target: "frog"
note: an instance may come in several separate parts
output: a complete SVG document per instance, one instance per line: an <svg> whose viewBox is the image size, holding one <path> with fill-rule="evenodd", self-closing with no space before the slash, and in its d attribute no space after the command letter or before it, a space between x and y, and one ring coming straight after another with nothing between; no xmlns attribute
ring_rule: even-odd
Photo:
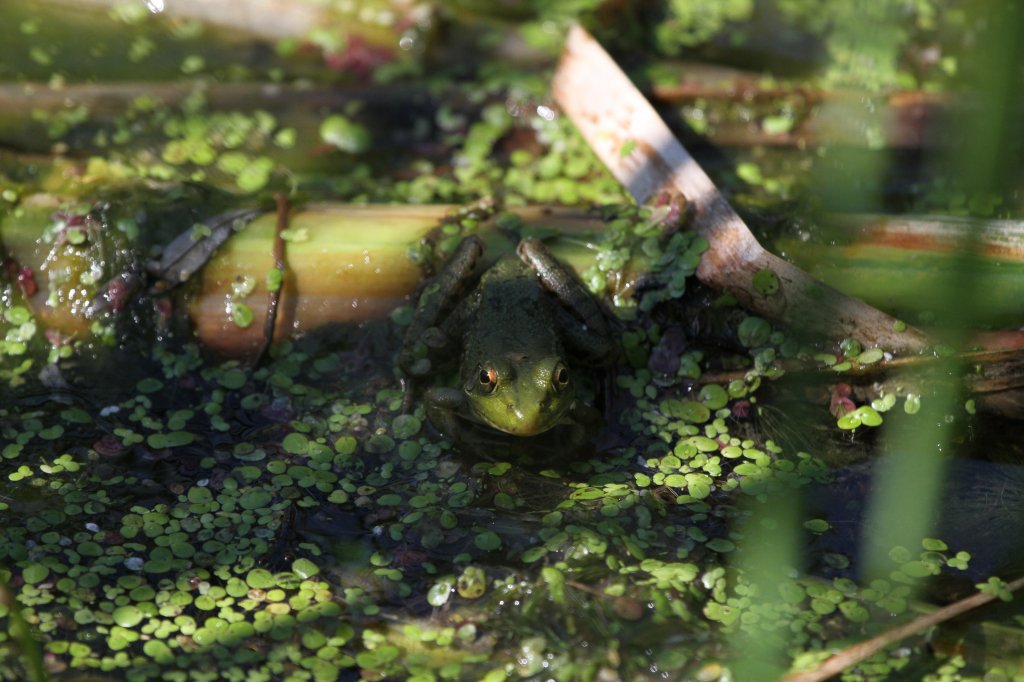
<svg viewBox="0 0 1024 682"><path fill-rule="evenodd" d="M536 439L561 428L569 433L554 442L573 448L581 446L600 423L600 413L584 401L577 391L582 368L607 366L616 351L605 312L570 269L555 258L539 238L522 238L514 251L486 264L484 241L473 234L464 238L422 293L406 333L398 365L412 384L436 373L456 355L458 359L457 386L434 386L424 392L426 417L443 436L466 442L469 432L514 439Z"/></svg>

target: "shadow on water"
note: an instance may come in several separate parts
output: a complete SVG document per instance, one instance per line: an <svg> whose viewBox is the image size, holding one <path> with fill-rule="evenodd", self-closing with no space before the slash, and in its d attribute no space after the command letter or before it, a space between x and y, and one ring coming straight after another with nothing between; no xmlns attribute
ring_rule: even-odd
<svg viewBox="0 0 1024 682"><path fill-rule="evenodd" d="M1009 581L1024 572L1024 452L1019 444L1024 436L1022 423L991 416L978 416L950 463L941 493L942 505L933 512L931 537L941 539L949 548L949 553L968 552L971 558L967 570L943 577L930 588L932 598L942 603L974 592L974 585L994 575ZM859 449L861 457L849 464L836 467L831 483L812 490L805 501L809 512L829 521L830 532L817 537L810 548L814 572L830 576L841 575L863 579L857 559L864 552L863 539L873 534L865 517L874 479L879 470L878 461L870 442L862 442L857 449L848 441L838 447L847 455ZM827 557L836 555L848 556L854 561L849 567L838 571Z"/></svg>

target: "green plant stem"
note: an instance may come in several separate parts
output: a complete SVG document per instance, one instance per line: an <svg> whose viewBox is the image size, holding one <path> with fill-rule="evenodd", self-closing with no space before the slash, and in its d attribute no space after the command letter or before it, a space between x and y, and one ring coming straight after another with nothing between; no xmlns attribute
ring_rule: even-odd
<svg viewBox="0 0 1024 682"><path fill-rule="evenodd" d="M49 678L44 669L42 655L38 644L32 635L28 624L23 617L15 595L10 590L5 582L0 581L0 602L8 607L9 631L11 636L17 643L25 662L25 672L29 682L47 682Z"/></svg>

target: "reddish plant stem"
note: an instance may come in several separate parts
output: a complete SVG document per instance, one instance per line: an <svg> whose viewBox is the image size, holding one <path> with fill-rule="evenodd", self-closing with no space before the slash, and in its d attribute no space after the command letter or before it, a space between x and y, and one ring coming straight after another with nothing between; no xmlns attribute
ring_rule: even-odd
<svg viewBox="0 0 1024 682"><path fill-rule="evenodd" d="M861 662L901 640L947 621L966 612L992 602L998 597L994 593L978 592L968 597L897 627L891 629L875 637L842 650L827 659L814 670L792 673L781 678L780 682L822 682ZM1006 585L1008 591L1013 592L1024 586L1024 578L1020 578Z"/></svg>
<svg viewBox="0 0 1024 682"><path fill-rule="evenodd" d="M283 281L285 270L285 241L282 235L283 231L288 228L289 216L289 204L286 196L278 191L275 195L277 218L273 249L274 266L281 274L281 283L276 289L269 291L267 312L264 324L264 342L257 360L257 364L263 362L266 358L273 341L281 295L281 291L284 285Z"/></svg>

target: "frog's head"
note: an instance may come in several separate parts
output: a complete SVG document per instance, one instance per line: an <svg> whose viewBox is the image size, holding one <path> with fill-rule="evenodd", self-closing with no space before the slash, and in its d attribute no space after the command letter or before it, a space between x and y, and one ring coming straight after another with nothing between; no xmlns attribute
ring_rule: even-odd
<svg viewBox="0 0 1024 682"><path fill-rule="evenodd" d="M518 436L531 436L552 429L560 420L576 398L571 373L560 357L533 358L522 354L510 354L504 357L479 365L467 378L464 388L471 411L481 421L501 431Z"/></svg>

